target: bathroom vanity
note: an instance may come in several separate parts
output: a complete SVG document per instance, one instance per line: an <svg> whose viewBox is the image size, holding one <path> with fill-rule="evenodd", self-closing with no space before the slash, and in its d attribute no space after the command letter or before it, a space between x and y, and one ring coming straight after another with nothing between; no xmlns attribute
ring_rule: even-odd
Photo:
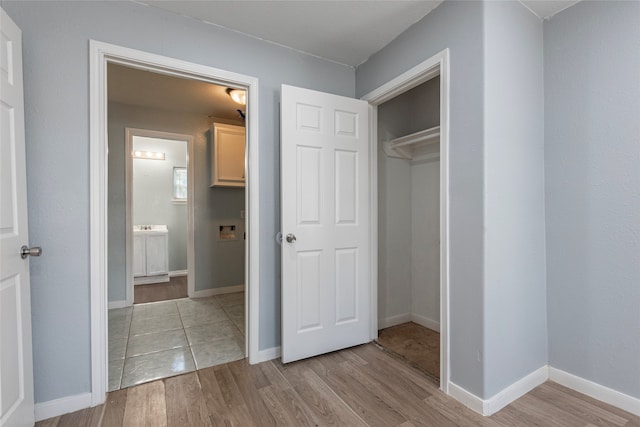
<svg viewBox="0 0 640 427"><path fill-rule="evenodd" d="M135 225L133 233L133 263L134 285L148 283L169 282L168 259L168 230L166 225Z"/></svg>

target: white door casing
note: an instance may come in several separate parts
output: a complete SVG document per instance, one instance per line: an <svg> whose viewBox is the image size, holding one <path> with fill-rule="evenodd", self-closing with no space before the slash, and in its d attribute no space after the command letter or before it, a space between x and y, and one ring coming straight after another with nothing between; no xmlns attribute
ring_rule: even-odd
<svg viewBox="0 0 640 427"><path fill-rule="evenodd" d="M270 351L260 351L258 340L259 325L260 239L260 209L259 196L260 192L259 115L259 82L257 78L186 61L98 41L90 39L90 196L91 235L90 239L91 267L91 406L98 405L105 402L108 376L107 329L107 208L107 62L114 62L150 71L188 78L193 78L247 91L246 119L247 145L245 204L247 213L247 233L245 249L246 307L247 353L252 364L272 358ZM50 416L60 415L52 412Z"/></svg>
<svg viewBox="0 0 640 427"><path fill-rule="evenodd" d="M449 321L450 316L449 297L450 256L449 239L449 205L450 201L449 188L449 133L450 78L449 49L444 49L365 95L361 98L371 104L371 124L370 131L372 141L378 141L377 132L377 107L383 103L401 94L438 75L440 76L440 338L440 388L444 393L449 394L450 365L450 357L449 350L450 346ZM376 210L377 206L377 188L375 185L372 189L372 214L373 220L372 229L373 241L372 270L374 277L375 291L371 293L372 300L371 304L372 312L371 337L377 337L378 324L377 311L377 241L375 233L377 226ZM377 151L372 151L372 182L377 182Z"/></svg>
<svg viewBox="0 0 640 427"><path fill-rule="evenodd" d="M281 104L281 167L282 241L282 362L289 362L368 342L370 338L370 189L369 174L370 160L368 104L364 101L283 85ZM287 242L287 235L295 236L295 241Z"/></svg>
<svg viewBox="0 0 640 427"><path fill-rule="evenodd" d="M24 110L21 31L2 9L0 9L0 207L0 426L32 426L34 422L34 408L29 263L29 259L22 259L20 255L21 247L28 244L27 201L24 119Z"/></svg>

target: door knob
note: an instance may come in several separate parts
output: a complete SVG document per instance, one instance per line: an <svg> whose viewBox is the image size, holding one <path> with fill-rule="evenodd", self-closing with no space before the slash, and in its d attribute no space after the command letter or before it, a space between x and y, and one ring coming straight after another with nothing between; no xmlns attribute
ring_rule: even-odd
<svg viewBox="0 0 640 427"><path fill-rule="evenodd" d="M296 236L294 234L290 233L286 236L286 240L288 243L292 243L296 241Z"/></svg>
<svg viewBox="0 0 640 427"><path fill-rule="evenodd" d="M30 248L25 245L24 244L21 248L20 253L22 259L26 259L29 256L41 256L42 252L42 251L41 247L34 247Z"/></svg>

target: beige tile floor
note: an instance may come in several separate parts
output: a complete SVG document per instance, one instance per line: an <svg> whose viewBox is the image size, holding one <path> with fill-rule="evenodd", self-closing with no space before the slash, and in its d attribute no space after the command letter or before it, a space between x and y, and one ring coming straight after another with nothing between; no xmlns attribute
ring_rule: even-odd
<svg viewBox="0 0 640 427"><path fill-rule="evenodd" d="M192 299L185 299L139 304L132 307L109 310L109 391L116 390L171 376L241 359L244 357L245 340L244 321L244 292L239 292L206 298Z"/></svg>

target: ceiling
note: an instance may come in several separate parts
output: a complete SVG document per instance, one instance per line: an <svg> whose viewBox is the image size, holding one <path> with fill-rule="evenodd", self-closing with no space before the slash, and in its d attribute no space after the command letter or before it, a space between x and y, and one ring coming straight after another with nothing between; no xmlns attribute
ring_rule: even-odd
<svg viewBox="0 0 640 427"><path fill-rule="evenodd" d="M579 0L519 0L523 4L538 16L543 19L547 19L567 8L576 4Z"/></svg>
<svg viewBox="0 0 640 427"><path fill-rule="evenodd" d="M352 66L360 64L438 6L443 1L419 0L310 0L306 1L294 0L281 1L265 0L232 0L200 1L182 0L178 1L145 1L148 5L224 27L340 63ZM244 107L234 103L226 93L226 87L208 83L158 74L110 63L108 92L110 101L171 111L178 111L205 114L220 119L239 120L238 110ZM518 0L541 19L547 19L578 2L580 0Z"/></svg>
<svg viewBox="0 0 640 427"><path fill-rule="evenodd" d="M245 110L245 107L233 102L226 92L227 87L199 81L160 74L110 63L108 67L108 98L110 102L117 102L130 105L154 108L167 111L202 114L217 118L236 120L240 119L237 109Z"/></svg>
<svg viewBox="0 0 640 427"><path fill-rule="evenodd" d="M361 64L411 26L437 7L443 1L427 0L308 0L304 1L240 0L193 1L189 0L171 1L143 0L138 2L220 26L343 64L355 67ZM540 18L548 18L574 4L577 0L520 0L523 4Z"/></svg>
<svg viewBox="0 0 640 427"><path fill-rule="evenodd" d="M153 6L231 29L317 56L351 66L358 66L439 5L442 1L424 0L382 0L334 1L330 0L316 1L274 1L270 0L254 1L150 1L145 0L141 2Z"/></svg>

